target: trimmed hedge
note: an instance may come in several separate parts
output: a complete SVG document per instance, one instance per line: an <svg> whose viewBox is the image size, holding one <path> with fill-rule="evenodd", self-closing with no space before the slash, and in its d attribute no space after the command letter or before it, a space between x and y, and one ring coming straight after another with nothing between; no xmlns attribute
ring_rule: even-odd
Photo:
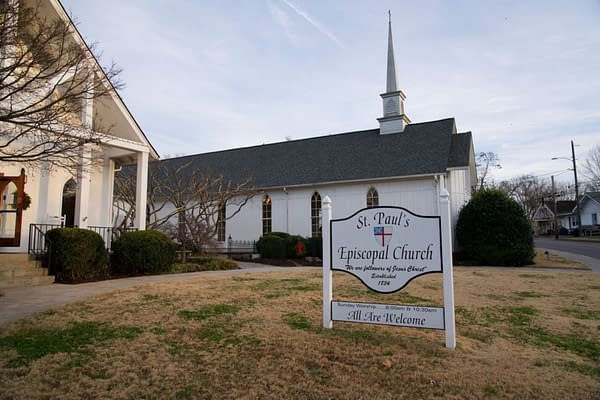
<svg viewBox="0 0 600 400"><path fill-rule="evenodd" d="M282 259L286 258L286 240L278 235L270 234L266 234L260 238L256 244L257 249L263 258Z"/></svg>
<svg viewBox="0 0 600 400"><path fill-rule="evenodd" d="M99 279L107 277L109 272L108 263L108 256L103 239L98 233L87 229L71 228L57 228L48 231L45 236L48 246L48 267L50 275L55 275L56 281L74 283Z"/></svg>
<svg viewBox="0 0 600 400"><path fill-rule="evenodd" d="M112 262L113 272L120 274L142 274L168 272L176 257L176 244L166 235L158 231L150 230L123 233L117 240L112 242L113 257Z"/></svg>
<svg viewBox="0 0 600 400"><path fill-rule="evenodd" d="M483 265L518 266L532 264L534 255L533 231L530 223L522 207L504 192L497 189L484 189L477 192L467 204L460 211L456 227L456 236L459 247L465 258L472 260Z"/></svg>
<svg viewBox="0 0 600 400"><path fill-rule="evenodd" d="M323 244L322 237L311 237L306 239L306 245L305 254L306 256L322 258L323 256Z"/></svg>
<svg viewBox="0 0 600 400"><path fill-rule="evenodd" d="M283 232L271 232L261 237L257 243L257 249L263 258L283 259L285 258L289 259L300 258L307 256L322 257L322 240L320 237L316 238L304 238L298 235L293 235ZM300 249L303 251L299 254ZM297 245L301 242L301 246Z"/></svg>
<svg viewBox="0 0 600 400"><path fill-rule="evenodd" d="M189 262L185 264L181 263L176 263L171 266L170 271L172 273L180 273L202 271L215 271L226 270L239 269L238 264L233 260L217 257L204 256L202 257L188 257Z"/></svg>

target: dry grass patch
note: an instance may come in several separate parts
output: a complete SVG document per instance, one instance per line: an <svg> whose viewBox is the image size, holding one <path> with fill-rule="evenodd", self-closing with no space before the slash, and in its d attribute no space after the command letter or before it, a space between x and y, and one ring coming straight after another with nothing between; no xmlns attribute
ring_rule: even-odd
<svg viewBox="0 0 600 400"><path fill-rule="evenodd" d="M148 285L100 296L30 318L0 330L0 398L222 399L275 399L288 398L319 399L486 398L577 399L600 398L600 275L584 272L533 272L516 269L466 268L455 268L458 344L456 351L445 349L443 332L382 326L336 323L333 330L321 329L321 274L319 269L217 276ZM442 305L441 275L426 275L415 280L402 291L391 295L379 295L363 287L356 279L343 273L334 273L334 299L403 304ZM40 351L28 353L32 347Z"/></svg>
<svg viewBox="0 0 600 400"><path fill-rule="evenodd" d="M570 269L577 269L586 270L590 268L579 262L568 259L553 253L551 250L544 250L536 249L536 254L533 261L536 268L547 268Z"/></svg>

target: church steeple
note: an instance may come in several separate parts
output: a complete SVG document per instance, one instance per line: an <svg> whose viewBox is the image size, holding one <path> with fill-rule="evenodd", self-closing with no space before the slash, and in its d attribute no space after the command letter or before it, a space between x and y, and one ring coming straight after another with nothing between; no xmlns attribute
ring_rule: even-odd
<svg viewBox="0 0 600 400"><path fill-rule="evenodd" d="M380 133L385 134L403 132L406 125L410 123L410 119L404 113L404 104L405 96L403 92L398 89L396 74L395 60L392 35L391 20L391 12L388 10L389 16L388 43L387 65L386 88L386 93L381 94L383 105L383 117L378 118L380 125Z"/></svg>
<svg viewBox="0 0 600 400"><path fill-rule="evenodd" d="M392 33L391 20L391 11L388 11L389 15L388 43L387 64L387 72L386 89L386 93L395 92L397 91L397 86L396 71L394 53Z"/></svg>

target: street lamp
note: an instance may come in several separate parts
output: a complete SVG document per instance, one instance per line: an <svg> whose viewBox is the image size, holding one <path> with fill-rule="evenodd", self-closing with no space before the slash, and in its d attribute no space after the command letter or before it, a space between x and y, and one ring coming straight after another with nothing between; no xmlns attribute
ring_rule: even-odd
<svg viewBox="0 0 600 400"><path fill-rule="evenodd" d="M571 160L573 165L574 179L575 183L576 207L577 212L576 216L576 220L578 232L578 236L581 229L581 219L579 203L579 197L578 182L576 165L576 161L573 140L570 140L572 157L571 158L563 157L553 157L552 160L563 159Z"/></svg>

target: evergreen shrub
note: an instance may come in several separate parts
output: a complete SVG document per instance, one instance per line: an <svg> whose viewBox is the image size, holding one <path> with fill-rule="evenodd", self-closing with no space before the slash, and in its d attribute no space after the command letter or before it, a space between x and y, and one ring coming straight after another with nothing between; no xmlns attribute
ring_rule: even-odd
<svg viewBox="0 0 600 400"><path fill-rule="evenodd" d="M297 235L289 235L286 241L286 257L292 259L301 258L305 256L307 247L306 244L306 239L301 236ZM298 254L298 243L302 243L301 247L302 251L301 254Z"/></svg>
<svg viewBox="0 0 600 400"><path fill-rule="evenodd" d="M143 231L125 232L119 238L112 242L113 257L112 262L112 268L114 273L129 274L142 274L167 272L175 261L176 255L176 244L167 236L159 231L151 230L145 230Z"/></svg>
<svg viewBox="0 0 600 400"><path fill-rule="evenodd" d="M268 258L281 259L285 258L289 259L300 258L307 256L317 257L322 258L322 238L307 238L297 235L293 235L283 232L271 232L261 237L257 243L257 249L263 258ZM298 243L302 243L303 249L302 253L298 255Z"/></svg>
<svg viewBox="0 0 600 400"><path fill-rule="evenodd" d="M460 211L456 227L456 236L459 248L465 258L476 262L482 265L519 266L531 264L534 256L533 231L531 225L522 207L504 192L497 189L483 189L474 194L472 198Z"/></svg>
<svg viewBox="0 0 600 400"><path fill-rule="evenodd" d="M310 237L305 239L306 248L305 251L306 256L322 258L323 256L322 237Z"/></svg>
<svg viewBox="0 0 600 400"><path fill-rule="evenodd" d="M176 263L171 266L170 273L178 273L202 271L215 271L226 270L239 269L238 264L232 260L219 257L205 256L188 258L189 263Z"/></svg>
<svg viewBox="0 0 600 400"><path fill-rule="evenodd" d="M103 239L98 233L87 229L71 228L57 228L48 231L45 236L48 247L48 265L49 273L55 276L57 282L62 282L75 283L105 278L109 274L108 261L108 256Z"/></svg>
<svg viewBox="0 0 600 400"><path fill-rule="evenodd" d="M256 244L258 252L260 253L262 258L282 259L286 258L286 238L282 237L281 232L276 232L275 234L271 233L266 234L261 237ZM288 234L284 234L288 236Z"/></svg>

